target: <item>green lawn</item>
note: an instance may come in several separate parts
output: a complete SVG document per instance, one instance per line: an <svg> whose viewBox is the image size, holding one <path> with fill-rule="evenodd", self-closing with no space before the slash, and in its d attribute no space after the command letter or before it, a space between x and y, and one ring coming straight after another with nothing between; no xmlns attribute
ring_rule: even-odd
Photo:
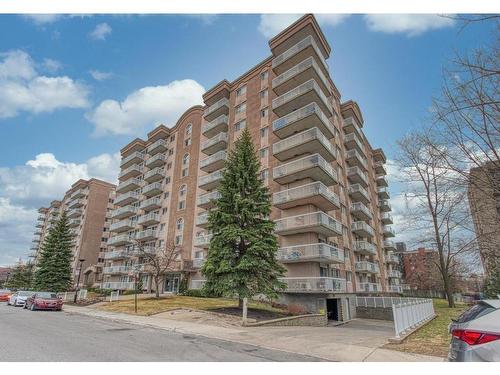
<svg viewBox="0 0 500 375"><path fill-rule="evenodd" d="M387 344L384 348L421 354L447 357L451 336L448 332L448 326L452 318L455 318L468 307L463 304L457 304L455 308L448 308L447 300L439 299L434 299L434 307L437 317L433 320L406 338L402 343L396 344Z"/></svg>

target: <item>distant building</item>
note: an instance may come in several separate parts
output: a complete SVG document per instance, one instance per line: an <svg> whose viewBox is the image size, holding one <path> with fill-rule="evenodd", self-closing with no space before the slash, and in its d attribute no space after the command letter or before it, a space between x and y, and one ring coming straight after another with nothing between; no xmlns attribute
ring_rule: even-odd
<svg viewBox="0 0 500 375"><path fill-rule="evenodd" d="M492 162L488 162L482 167L472 168L470 172L470 178L468 194L469 202L474 223L477 238L479 246L480 254L486 276L490 273L492 269L499 267L500 251L500 166Z"/></svg>
<svg viewBox="0 0 500 375"><path fill-rule="evenodd" d="M418 249L401 253L402 256L403 272L405 276L405 282L411 290L438 290L438 291L442 290L442 283L440 273L436 264L439 255L437 251L432 249L418 248Z"/></svg>
<svg viewBox="0 0 500 375"><path fill-rule="evenodd" d="M398 252L402 252L407 251L407 246L405 242L397 242L395 243L396 247L396 251Z"/></svg>
<svg viewBox="0 0 500 375"><path fill-rule="evenodd" d="M2 287L7 280L8 282L9 277L13 270L11 268L7 267L0 267L0 287Z"/></svg>

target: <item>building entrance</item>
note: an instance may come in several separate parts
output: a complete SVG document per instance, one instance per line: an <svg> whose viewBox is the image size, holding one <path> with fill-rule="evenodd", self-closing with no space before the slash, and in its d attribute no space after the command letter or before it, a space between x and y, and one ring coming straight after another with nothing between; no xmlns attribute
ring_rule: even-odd
<svg viewBox="0 0 500 375"><path fill-rule="evenodd" d="M329 320L333 320L338 321L339 319L339 311L340 299L327 299L327 316Z"/></svg>

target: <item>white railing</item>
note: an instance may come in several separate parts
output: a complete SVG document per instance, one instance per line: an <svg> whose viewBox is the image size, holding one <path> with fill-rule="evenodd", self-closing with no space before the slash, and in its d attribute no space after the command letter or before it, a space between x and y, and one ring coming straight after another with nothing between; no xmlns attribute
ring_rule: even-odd
<svg viewBox="0 0 500 375"><path fill-rule="evenodd" d="M226 98L222 98L215 103L209 107L205 109L204 114L204 116L206 116L220 108L224 106L225 106L229 107L229 100Z"/></svg>
<svg viewBox="0 0 500 375"><path fill-rule="evenodd" d="M287 126L303 119L313 114L316 114L324 126L329 132L332 137L336 133L333 126L316 102L313 102L286 115L274 121L273 122L273 131L276 131Z"/></svg>
<svg viewBox="0 0 500 375"><path fill-rule="evenodd" d="M327 98L321 90L315 79L311 79L300 85L280 96L272 100L272 106L273 110L274 110L291 101L311 91L315 91L327 109L332 113L333 111L332 107Z"/></svg>
<svg viewBox="0 0 500 375"><path fill-rule="evenodd" d="M102 288L105 289L112 289L129 290L134 289L134 282L105 282L102 284Z"/></svg>
<svg viewBox="0 0 500 375"><path fill-rule="evenodd" d="M228 141L228 135L226 132L222 132L220 133L214 137L209 139L208 140L203 142L201 146L201 149L204 150L220 142L224 142L227 143Z"/></svg>
<svg viewBox="0 0 500 375"><path fill-rule="evenodd" d="M273 69L289 59L301 51L311 46L314 50L327 70L329 65L327 64L323 54L321 52L314 39L311 35L309 35L294 45L284 52L273 59L272 64Z"/></svg>
<svg viewBox="0 0 500 375"><path fill-rule="evenodd" d="M344 263L344 252L343 250L325 243L317 243L315 244L308 244L291 246L287 247L279 248L276 256L278 260L285 262L302 261L321 260L326 261L331 260L340 263Z"/></svg>
<svg viewBox="0 0 500 375"><path fill-rule="evenodd" d="M274 205L276 205L300 199L313 197L319 195L321 195L334 204L335 206L340 207L340 203L338 195L337 195L326 187L321 181L317 181L312 183L288 189L277 192L273 194L272 200Z"/></svg>
<svg viewBox="0 0 500 375"><path fill-rule="evenodd" d="M332 217L321 211L316 212L303 214L282 218L275 221L276 223L275 232L278 233L285 233L289 231L298 230L311 227L317 226L321 226L325 227L339 235L342 235L342 224Z"/></svg>
<svg viewBox="0 0 500 375"><path fill-rule="evenodd" d="M365 307L386 308L390 308L394 304L398 304L415 302L419 298L397 297L366 297L356 296L356 307Z"/></svg>
<svg viewBox="0 0 500 375"><path fill-rule="evenodd" d="M211 191L213 192L206 193L199 196L197 201L197 205L199 206L209 203L210 201L219 199L221 195L220 194L218 191Z"/></svg>
<svg viewBox="0 0 500 375"><path fill-rule="evenodd" d="M432 299L418 299L415 301L405 303L393 304L392 306L394 325L396 338L400 338L400 335L412 330L422 325L433 318L435 315Z"/></svg>
<svg viewBox="0 0 500 375"><path fill-rule="evenodd" d="M312 67L322 82L326 87L329 87L328 81L316 62L314 58L311 56L301 62L290 69L286 71L272 80L272 87L275 88L280 85L294 77L295 77L304 71Z"/></svg>
<svg viewBox="0 0 500 375"><path fill-rule="evenodd" d="M317 154L308 155L304 157L278 166L273 169L273 179L276 179L302 171L317 167L321 168L324 172L330 176L333 180L338 181L337 174L335 170L332 167L321 155L316 153Z"/></svg>
<svg viewBox="0 0 500 375"><path fill-rule="evenodd" d="M285 277L278 279L286 284L286 291L291 292L346 292L346 279L323 277Z"/></svg>
<svg viewBox="0 0 500 375"><path fill-rule="evenodd" d="M226 115L221 115L214 120L210 122L203 125L202 128L202 133L204 134L207 132L223 123L226 124L228 123L228 116Z"/></svg>
<svg viewBox="0 0 500 375"><path fill-rule="evenodd" d="M275 155L279 153L304 144L311 141L317 140L328 150L330 154L336 157L336 151L334 147L318 128L314 127L292 136L282 140L278 142L273 145L273 154Z"/></svg>

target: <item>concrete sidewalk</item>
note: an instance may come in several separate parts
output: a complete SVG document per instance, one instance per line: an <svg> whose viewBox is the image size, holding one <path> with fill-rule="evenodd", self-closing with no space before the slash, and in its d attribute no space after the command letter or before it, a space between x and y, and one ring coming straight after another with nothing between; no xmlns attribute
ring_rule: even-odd
<svg viewBox="0 0 500 375"><path fill-rule="evenodd" d="M103 319L107 319L182 333L253 345L258 347L312 356L331 361L370 361L407 362L420 361L427 362L444 361L439 357L427 356L396 351L380 348L387 340L381 336L376 334L369 335L370 330L360 331L360 335L354 338L352 332L346 331L346 326L332 327L221 327L156 317L137 316L128 314L103 311L92 308L65 305L64 312L72 314L80 314ZM355 329L359 331L359 324Z"/></svg>

